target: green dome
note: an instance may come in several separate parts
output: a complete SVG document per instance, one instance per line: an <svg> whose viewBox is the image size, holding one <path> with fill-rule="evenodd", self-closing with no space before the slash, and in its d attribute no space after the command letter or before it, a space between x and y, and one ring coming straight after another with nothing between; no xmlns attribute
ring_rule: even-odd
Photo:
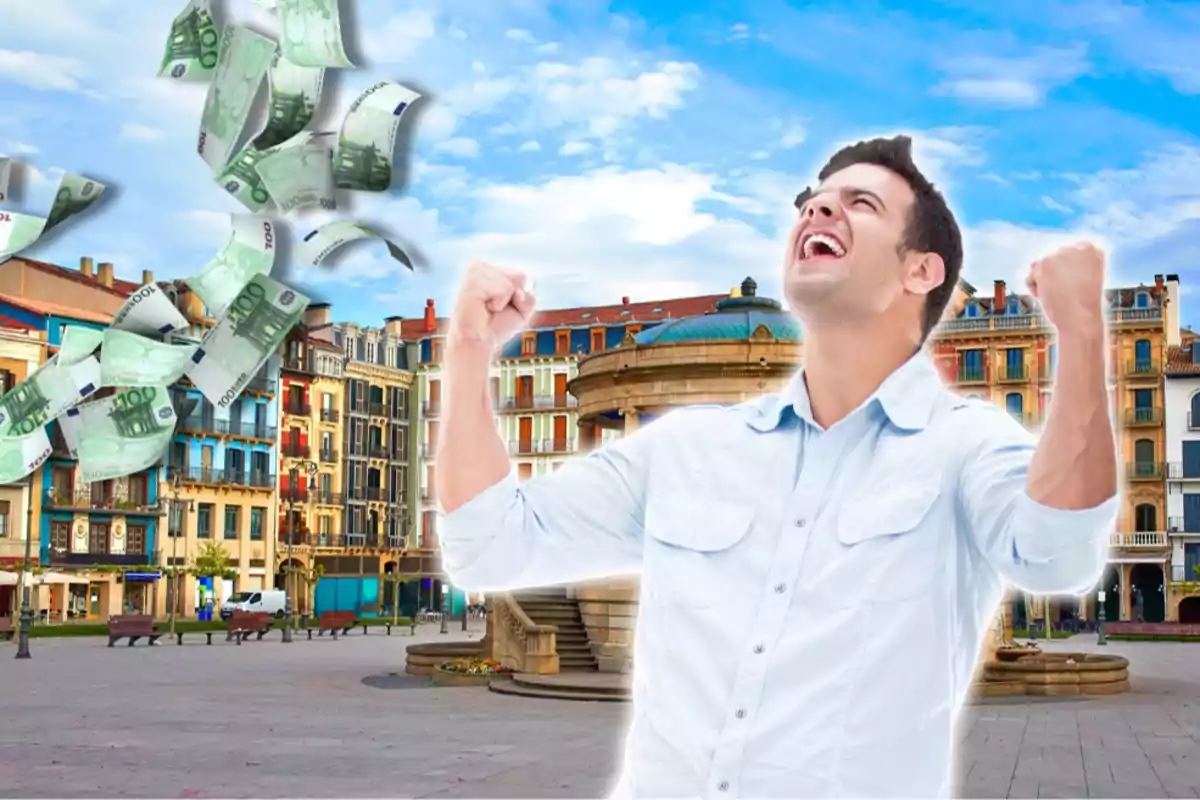
<svg viewBox="0 0 1200 800"><path fill-rule="evenodd" d="M746 341L762 325L778 340L802 341L802 333L798 321L790 314L782 310L780 302L755 296L756 284L750 277L742 283L742 296L725 298L718 302L714 312L667 321L636 334L634 339L637 344L649 344L721 340Z"/></svg>

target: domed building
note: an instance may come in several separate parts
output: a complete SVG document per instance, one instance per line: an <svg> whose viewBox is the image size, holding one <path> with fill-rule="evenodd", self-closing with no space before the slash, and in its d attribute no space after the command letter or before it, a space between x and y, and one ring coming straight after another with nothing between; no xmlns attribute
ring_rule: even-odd
<svg viewBox="0 0 1200 800"><path fill-rule="evenodd" d="M628 433L672 408L697 404L735 404L781 388L798 368L803 338L798 321L775 300L756 296L757 283L749 277L728 298L718 301L714 312L671 320L628 336L618 348L590 355L579 362L577 375L568 385L568 391L577 398L582 447L587 448L599 439L600 430L613 429Z"/></svg>

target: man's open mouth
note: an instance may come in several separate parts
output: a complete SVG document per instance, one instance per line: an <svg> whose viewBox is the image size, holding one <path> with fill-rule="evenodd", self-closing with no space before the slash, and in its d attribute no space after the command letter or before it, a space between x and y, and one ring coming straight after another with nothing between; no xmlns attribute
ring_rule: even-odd
<svg viewBox="0 0 1200 800"><path fill-rule="evenodd" d="M808 259L824 257L829 258L842 258L846 253L846 246L834 235L827 232L818 232L807 234L800 241L800 254L803 259Z"/></svg>

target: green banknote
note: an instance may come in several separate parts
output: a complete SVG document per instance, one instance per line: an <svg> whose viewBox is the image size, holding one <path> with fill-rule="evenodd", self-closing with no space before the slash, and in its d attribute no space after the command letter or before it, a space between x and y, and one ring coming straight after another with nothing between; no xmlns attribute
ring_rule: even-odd
<svg viewBox="0 0 1200 800"><path fill-rule="evenodd" d="M81 362L93 354L100 346L105 332L80 325L65 325L61 337L57 359L57 363L62 366L70 366Z"/></svg>
<svg viewBox="0 0 1200 800"><path fill-rule="evenodd" d="M173 331L180 330L187 327L188 323L172 301L156 284L147 284L138 288L122 306L114 317L110 327L116 329L149 336L163 336Z"/></svg>
<svg viewBox="0 0 1200 800"><path fill-rule="evenodd" d="M232 231L229 240L213 260L197 275L188 278L184 281L204 303L209 314L215 317L221 316L246 285L256 276L269 274L276 259L275 230L273 223L268 219L247 215L231 215Z"/></svg>
<svg viewBox="0 0 1200 800"><path fill-rule="evenodd" d="M45 428L41 427L24 436L8 436L0 437L0 483L13 483L19 481L40 467L51 455L52 449L49 437Z"/></svg>
<svg viewBox="0 0 1200 800"><path fill-rule="evenodd" d="M212 83L209 87L202 115L197 151L216 175L225 167L244 128L256 95L275 53L276 45L272 40L242 26L228 24L222 32L219 58Z"/></svg>
<svg viewBox="0 0 1200 800"><path fill-rule="evenodd" d="M82 176L66 172L61 178L50 213L46 218L12 212L0 211L0 260L27 248L52 229L66 220L81 213L97 201L107 189L105 185Z"/></svg>
<svg viewBox="0 0 1200 800"><path fill-rule="evenodd" d="M364 91L352 104L343 122L333 160L333 175L336 188L378 192L384 191L391 185L396 134L402 114L421 94L398 83L380 82Z"/></svg>
<svg viewBox="0 0 1200 800"><path fill-rule="evenodd" d="M219 28L211 12L210 0L189 0L186 6L174 20L165 47L158 75L186 81L205 81L211 76L218 62L220 39Z"/></svg>
<svg viewBox="0 0 1200 800"><path fill-rule="evenodd" d="M328 134L302 131L287 141L267 150L259 150L252 142L243 147L217 176L216 181L228 192L251 212L257 213L270 204L272 199L256 169L258 162L267 156L283 150L302 146Z"/></svg>
<svg viewBox="0 0 1200 800"><path fill-rule="evenodd" d="M346 54L343 44L338 0L279 0L275 3L279 15L282 53L291 62L299 66L316 67L320 66L345 68L354 66Z"/></svg>
<svg viewBox="0 0 1200 800"><path fill-rule="evenodd" d="M192 356L196 350L196 345L179 345L156 341L135 333L110 328L104 332L100 362L102 386L142 387L172 384L185 374L190 365Z"/></svg>
<svg viewBox="0 0 1200 800"><path fill-rule="evenodd" d="M11 173L12 159L5 156L0 156L0 202L7 202Z"/></svg>
<svg viewBox="0 0 1200 800"><path fill-rule="evenodd" d="M296 260L316 266L323 262L331 253L343 246L357 240L367 238L377 238L385 243L392 258L413 271L413 263L404 250L378 232L361 223L344 220L329 223L314 230L304 237L296 249Z"/></svg>
<svg viewBox="0 0 1200 800"><path fill-rule="evenodd" d="M78 441L77 454L83 482L89 483L131 474L149 468L163 456L174 431L176 418L167 386L126 388L113 396L79 407L79 424L76 434Z"/></svg>
<svg viewBox="0 0 1200 800"><path fill-rule="evenodd" d="M261 152L288 141L305 128L312 119L321 96L325 71L324 67L304 67L296 65L284 58L282 52L277 51L268 72L269 101L266 123L263 130L253 141L253 146Z"/></svg>
<svg viewBox="0 0 1200 800"><path fill-rule="evenodd" d="M188 374L190 381L218 408L228 408L301 318L310 299L265 275L254 275L239 292L215 326L207 334L193 357L193 364Z"/></svg>
<svg viewBox="0 0 1200 800"><path fill-rule="evenodd" d="M0 437L25 436L40 428L95 391L100 386L100 364L94 357L86 357L74 364L61 364L57 354L45 362L40 368L0 398Z"/></svg>
<svg viewBox="0 0 1200 800"><path fill-rule="evenodd" d="M263 186L273 199L280 213L286 214L298 209L316 207L325 210L332 210L336 208L333 192L330 152L322 143L315 141L301 146L284 149L266 156L257 163L256 170L261 178Z"/></svg>

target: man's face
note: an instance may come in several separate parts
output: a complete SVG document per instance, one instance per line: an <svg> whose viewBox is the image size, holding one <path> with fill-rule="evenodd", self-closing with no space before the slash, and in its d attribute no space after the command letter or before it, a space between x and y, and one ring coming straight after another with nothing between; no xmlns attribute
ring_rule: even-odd
<svg viewBox="0 0 1200 800"><path fill-rule="evenodd" d="M824 319L841 320L887 311L904 293L905 258L899 251L915 196L905 180L889 170L872 164L855 164L833 174L820 184L801 208L790 237L784 268L785 292L790 308L807 322L819 322Z"/></svg>

